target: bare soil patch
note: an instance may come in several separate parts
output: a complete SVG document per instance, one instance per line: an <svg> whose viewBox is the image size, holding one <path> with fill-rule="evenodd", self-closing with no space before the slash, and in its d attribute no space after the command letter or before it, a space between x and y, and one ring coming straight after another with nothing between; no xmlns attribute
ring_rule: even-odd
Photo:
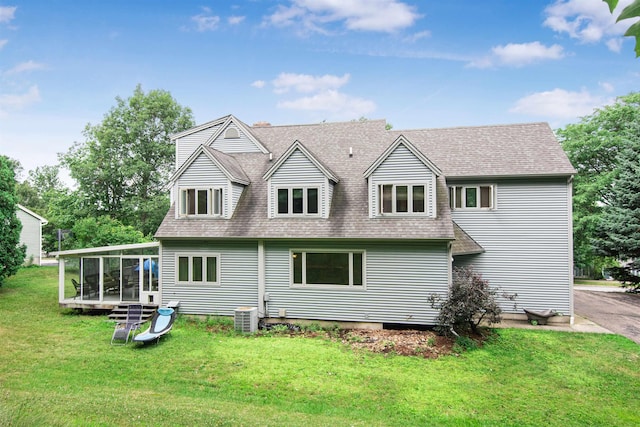
<svg viewBox="0 0 640 427"><path fill-rule="evenodd" d="M440 336L432 331L408 330L374 330L355 329L351 330L340 330L339 335L339 340L355 349L365 349L371 352L389 354L396 354L406 356L416 356L433 359L437 358L444 355L452 354L454 351L455 340L448 337Z"/></svg>

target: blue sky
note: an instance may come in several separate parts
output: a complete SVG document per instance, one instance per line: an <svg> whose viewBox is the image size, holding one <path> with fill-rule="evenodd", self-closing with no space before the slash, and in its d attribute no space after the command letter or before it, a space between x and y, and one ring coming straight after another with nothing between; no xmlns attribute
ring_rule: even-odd
<svg viewBox="0 0 640 427"><path fill-rule="evenodd" d="M266 120L274 125L384 118L396 129L465 126L546 121L554 128L563 127L618 97L639 89L640 63L633 51L634 39L621 36L630 23L617 24L602 0L515 1L511 0L418 1L402 0L278 0L215 1L121 0L99 1L31 0L0 2L0 153L21 161L26 173L38 166L57 164L57 153L66 152L75 141L85 141L82 132L87 123L98 124L115 103L115 97L129 98L138 83L144 90L161 89L169 91L180 104L191 108L198 124L232 113L247 124ZM631 0L620 0L618 11Z"/></svg>

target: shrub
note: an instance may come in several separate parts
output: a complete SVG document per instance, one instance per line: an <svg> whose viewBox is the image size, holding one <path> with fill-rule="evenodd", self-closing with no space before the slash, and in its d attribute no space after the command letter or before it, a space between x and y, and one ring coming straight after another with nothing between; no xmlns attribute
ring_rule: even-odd
<svg viewBox="0 0 640 427"><path fill-rule="evenodd" d="M441 334L458 336L462 333L478 333L478 326L484 319L490 324L501 322L501 310L496 300L498 289L491 289L487 280L482 279L481 275L475 272L472 267L455 267L453 271L453 278L448 297L444 301L439 294L432 294L429 298L431 307L439 310L437 321L436 331ZM506 298L515 299L516 295L505 295Z"/></svg>
<svg viewBox="0 0 640 427"><path fill-rule="evenodd" d="M623 267L614 267L610 269L613 278L621 282L622 287L629 288L627 291L633 293L640 293L640 276L637 271L640 271L640 261L635 261Z"/></svg>

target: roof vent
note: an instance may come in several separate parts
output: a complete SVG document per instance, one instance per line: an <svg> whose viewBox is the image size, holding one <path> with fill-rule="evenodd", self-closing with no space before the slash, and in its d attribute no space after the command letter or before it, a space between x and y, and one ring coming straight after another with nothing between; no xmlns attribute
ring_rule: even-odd
<svg viewBox="0 0 640 427"><path fill-rule="evenodd" d="M253 124L253 127L271 127L271 123L264 121L260 121Z"/></svg>
<svg viewBox="0 0 640 427"><path fill-rule="evenodd" d="M225 132L224 138L227 139L234 139L239 138L239 133L237 129L233 128L228 128Z"/></svg>

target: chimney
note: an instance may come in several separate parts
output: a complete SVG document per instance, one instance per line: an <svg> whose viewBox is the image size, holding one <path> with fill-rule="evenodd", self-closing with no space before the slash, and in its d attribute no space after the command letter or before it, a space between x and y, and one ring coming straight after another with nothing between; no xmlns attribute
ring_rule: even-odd
<svg viewBox="0 0 640 427"><path fill-rule="evenodd" d="M269 127L272 125L268 122L264 121L260 121L253 124L253 127Z"/></svg>

